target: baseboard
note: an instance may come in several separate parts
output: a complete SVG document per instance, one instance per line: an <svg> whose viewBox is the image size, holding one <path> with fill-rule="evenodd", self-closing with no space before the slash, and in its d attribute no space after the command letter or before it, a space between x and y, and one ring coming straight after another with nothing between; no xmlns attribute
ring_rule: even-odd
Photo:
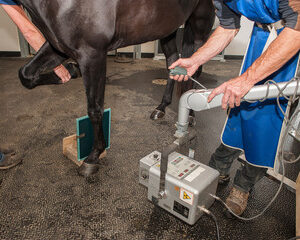
<svg viewBox="0 0 300 240"><path fill-rule="evenodd" d="M243 59L243 56L241 55L224 55L225 59L232 60L239 60ZM128 58L132 58L133 57L133 53L131 52L119 52L118 54L122 55L123 56ZM152 58L154 57L154 53L143 53L141 54L142 58ZM110 56L112 56L111 54Z"/></svg>
<svg viewBox="0 0 300 240"><path fill-rule="evenodd" d="M13 51L0 51L0 57L19 57L21 56L21 52Z"/></svg>
<svg viewBox="0 0 300 240"><path fill-rule="evenodd" d="M0 51L0 57L19 57L21 56L21 52L15 51ZM244 56L237 55L224 55L225 59L239 60L244 58L242 57ZM133 58L133 53L129 52L119 52L119 54L128 58ZM154 57L154 53L141 53L142 58L152 58Z"/></svg>
<svg viewBox="0 0 300 240"><path fill-rule="evenodd" d="M119 52L117 53L125 57L129 58L133 58L133 53L129 52ZM141 57L144 58L152 58L154 57L154 53L141 53Z"/></svg>
<svg viewBox="0 0 300 240"><path fill-rule="evenodd" d="M230 60L239 60L243 59L244 56L240 55L225 55L224 58Z"/></svg>

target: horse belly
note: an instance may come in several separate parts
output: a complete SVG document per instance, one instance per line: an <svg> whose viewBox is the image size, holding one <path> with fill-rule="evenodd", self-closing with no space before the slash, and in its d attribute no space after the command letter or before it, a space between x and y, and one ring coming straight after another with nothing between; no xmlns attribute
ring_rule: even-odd
<svg viewBox="0 0 300 240"><path fill-rule="evenodd" d="M193 8L192 5L188 11L183 11L181 7L178 3L178 1L170 0L158 1L160 0L144 1L143 0L131 1L136 3L131 6L126 6L125 2L129 1L125 1L121 5L119 4L117 12L116 21L115 36L109 49L113 49L130 45L139 44L145 42L163 38L169 35L175 31L185 22L192 12Z"/></svg>

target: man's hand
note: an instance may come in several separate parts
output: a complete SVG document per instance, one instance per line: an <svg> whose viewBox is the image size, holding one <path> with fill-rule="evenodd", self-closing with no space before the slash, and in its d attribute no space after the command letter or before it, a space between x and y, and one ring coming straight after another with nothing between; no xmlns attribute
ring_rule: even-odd
<svg viewBox="0 0 300 240"><path fill-rule="evenodd" d="M212 91L208 98L208 102L212 101L213 98L218 95L222 93L224 94L223 98L222 99L222 109L226 109L229 104L229 108L233 108L236 106L240 106L241 98L248 93L248 91L255 85L249 81L247 81L243 75L236 78L230 80L224 83Z"/></svg>
<svg viewBox="0 0 300 240"><path fill-rule="evenodd" d="M186 81L188 80L188 76L191 76L193 76L195 72L196 72L199 67L199 65L196 60L192 57L190 58L185 58L179 59L170 66L169 69L172 69L176 67L177 66L185 68L187 71L187 76L182 75L178 75L172 76L171 74L170 78L176 80L176 81L180 81L184 80Z"/></svg>
<svg viewBox="0 0 300 240"><path fill-rule="evenodd" d="M71 76L67 69L62 65L57 66L54 70L55 74L61 79L62 83L66 83L67 82L71 79Z"/></svg>
<svg viewBox="0 0 300 240"><path fill-rule="evenodd" d="M187 71L187 76L182 75L170 76L170 78L179 81L185 80L186 81L188 80L188 76L192 77L199 67L205 63L224 50L226 46L230 43L239 30L237 29L226 29L220 26L215 29L215 30L204 45L197 50L190 58L183 58L178 60L171 65L168 69L172 69L177 66L185 68Z"/></svg>

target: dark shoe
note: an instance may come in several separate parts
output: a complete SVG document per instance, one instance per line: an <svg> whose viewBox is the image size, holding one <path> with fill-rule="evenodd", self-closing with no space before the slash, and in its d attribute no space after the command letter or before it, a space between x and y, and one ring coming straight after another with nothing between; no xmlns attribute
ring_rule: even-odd
<svg viewBox="0 0 300 240"><path fill-rule="evenodd" d="M22 158L17 157L17 156L14 151L6 153L5 154L1 152L0 153L0 170L6 170L12 168L16 166L22 162Z"/></svg>
<svg viewBox="0 0 300 240"><path fill-rule="evenodd" d="M222 185L227 185L228 184L230 180L230 176L228 175L220 175L218 181L219 184Z"/></svg>
<svg viewBox="0 0 300 240"><path fill-rule="evenodd" d="M249 191L248 193L241 191L236 188L233 188L230 193L230 194L226 200L226 203L229 208L237 215L240 216L245 210L246 209L249 195Z"/></svg>

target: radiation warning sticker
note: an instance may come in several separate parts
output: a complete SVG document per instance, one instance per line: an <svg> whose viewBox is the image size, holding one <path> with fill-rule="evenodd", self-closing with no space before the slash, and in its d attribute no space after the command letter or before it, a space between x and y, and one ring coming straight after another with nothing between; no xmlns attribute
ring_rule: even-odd
<svg viewBox="0 0 300 240"><path fill-rule="evenodd" d="M180 190L180 199L185 202L191 205L193 205L194 195L190 192L182 188Z"/></svg>

